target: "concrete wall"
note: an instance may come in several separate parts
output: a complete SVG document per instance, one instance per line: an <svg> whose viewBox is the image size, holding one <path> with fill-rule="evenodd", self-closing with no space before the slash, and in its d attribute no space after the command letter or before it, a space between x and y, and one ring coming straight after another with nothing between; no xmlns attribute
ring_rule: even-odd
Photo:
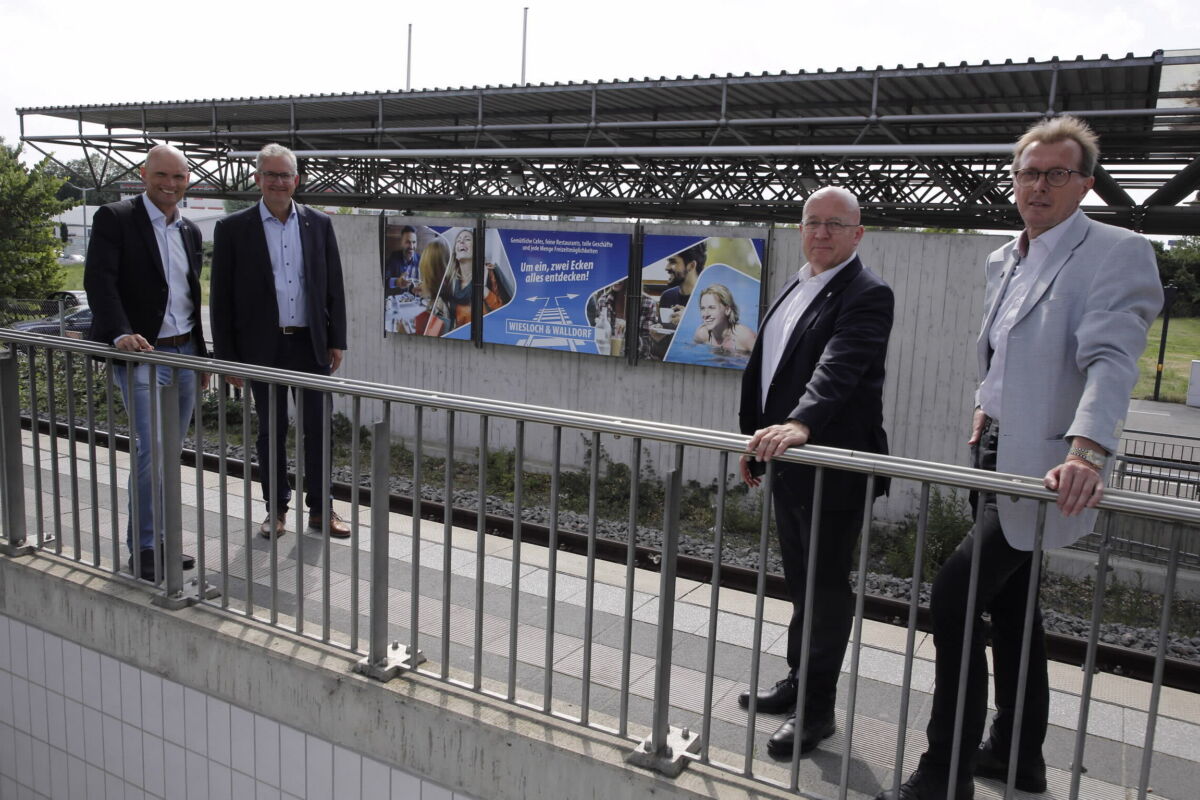
<svg viewBox="0 0 1200 800"><path fill-rule="evenodd" d="M790 795L696 763L672 781L623 763L634 743L419 675L405 675L384 685L351 672L355 655L202 606L170 613L152 605L148 588L51 558L0 558L0 798L176 798L386 798L393 800L447 800L470 797L521 800L680 798L782 798Z"/></svg>
<svg viewBox="0 0 1200 800"><path fill-rule="evenodd" d="M339 375L382 383L724 430L736 430L740 371L652 362L630 367L623 360L488 344L479 349L467 342L404 336L382 336L378 218L340 215L334 218L345 269L350 326L349 351ZM974 346L983 309L983 257L1005 240L1001 236L867 232L859 251L865 263L889 281L896 293L896 319L888 355L884 420L896 455L965 465L966 439L976 378ZM768 258L768 298L803 264L799 229L775 229ZM889 500L876 505L876 514L893 519L913 506L906 487L898 484ZM684 472L706 483L716 475L716 458L691 453ZM742 231L764 235L764 229L655 225L653 233L721 232L732 236ZM549 432L532 426L527 432L531 458L547 460ZM431 415L425 424L425 441L435 446L444 439L445 424L440 415ZM472 422L460 424L455 437L459 447L475 448L479 437ZM499 422L489 436L493 447L512 448L512 427ZM582 463L583 447L578 436L564 435L566 463ZM414 433L411 413L394 413L394 429L407 440ZM649 456L657 469L670 460L670 453L650 447ZM623 458L628 445L607 440L601 446ZM612 230L612 225L571 224L584 230ZM379 416L377 408L364 407L364 421ZM520 222L523 227L535 228L545 224Z"/></svg>

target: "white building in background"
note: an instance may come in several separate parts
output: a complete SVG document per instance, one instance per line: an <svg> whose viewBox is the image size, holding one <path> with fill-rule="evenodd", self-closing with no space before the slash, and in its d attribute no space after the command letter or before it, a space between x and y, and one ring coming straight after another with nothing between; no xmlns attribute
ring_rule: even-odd
<svg viewBox="0 0 1200 800"><path fill-rule="evenodd" d="M86 239L92 223L92 219L99 205L90 202L85 206L81 204L51 218L56 226L67 225L67 241L63 249L65 256L84 256L86 252ZM226 214L222 200L210 197L186 196L179 206L183 215L198 226L205 242L211 242L216 222ZM142 192L142 185L139 181L120 184L121 195L123 199L135 196Z"/></svg>

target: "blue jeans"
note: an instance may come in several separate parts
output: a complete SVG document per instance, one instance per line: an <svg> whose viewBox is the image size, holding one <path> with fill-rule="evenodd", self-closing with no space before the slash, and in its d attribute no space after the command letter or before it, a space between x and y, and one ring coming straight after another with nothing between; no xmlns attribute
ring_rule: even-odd
<svg viewBox="0 0 1200 800"><path fill-rule="evenodd" d="M159 458L160 469L159 482L160 492L162 484L162 468L179 468L183 436L191 422L194 407L196 374L193 370L156 366L156 384L161 387L177 381L179 388L179 400L177 409L168 409L161 406L161 396L158 410L160 421L164 413L178 414L180 441L161 442L161 431L152 440L151 435L149 378L150 366L145 364L136 366L133 371L134 411L130 413L129 380L129 367L124 363L114 365L114 378L119 387L125 407L131 418L131 425L137 436L136 464L137 498L136 514L138 534L136 549L133 543L134 514L133 499L135 473L131 472L129 486L130 504L126 543L132 554L154 547L154 533L157 527L160 543L163 535L163 522L154 520L151 472L152 463L151 452L152 442L161 448ZM181 346L163 346L155 348L157 352L195 355L195 346L191 341ZM164 507L160 499L160 510Z"/></svg>

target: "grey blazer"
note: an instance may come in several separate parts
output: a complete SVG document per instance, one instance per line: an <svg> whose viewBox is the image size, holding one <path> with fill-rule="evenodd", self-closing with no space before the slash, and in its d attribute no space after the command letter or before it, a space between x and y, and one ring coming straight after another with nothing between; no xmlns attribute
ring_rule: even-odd
<svg viewBox="0 0 1200 800"><path fill-rule="evenodd" d="M1023 303L1009 335L1003 377L997 471L1040 478L1066 458L1070 437L1085 436L1113 453L1117 448L1149 326L1162 308L1163 295L1154 252L1148 241L1136 233L1090 220L1080 212L1063 223L1069 227L1043 267L1041 274ZM986 266L985 318L977 344L979 375L987 375L991 353L987 335L1013 271L1016 239L988 256ZM1016 502L1001 498L998 504L1002 529L1009 544L1019 550L1033 550L1038 503L1029 499ZM1092 530L1097 513L1093 508L1068 519L1052 505L1047 508L1044 548L1067 546Z"/></svg>

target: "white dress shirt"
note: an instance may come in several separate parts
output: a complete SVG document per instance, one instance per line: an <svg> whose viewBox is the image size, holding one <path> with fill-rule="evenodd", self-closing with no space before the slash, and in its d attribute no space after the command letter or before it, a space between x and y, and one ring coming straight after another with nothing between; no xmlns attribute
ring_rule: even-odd
<svg viewBox="0 0 1200 800"><path fill-rule="evenodd" d="M168 298L162 324L157 334L158 338L174 337L191 331L194 307L188 282L189 264L182 233L182 216L176 207L172 220L168 220L163 212L143 193L142 200L154 232L168 288Z"/></svg>
<svg viewBox="0 0 1200 800"><path fill-rule="evenodd" d="M760 391L761 403L765 411L768 392L788 342L800 317L806 312L812 302L836 275L857 256L856 250L849 258L839 264L816 275L812 274L811 266L807 263L799 270L797 283L771 316L761 334L763 338L763 355Z"/></svg>
<svg viewBox="0 0 1200 800"><path fill-rule="evenodd" d="M1014 250L1017 254L1012 267L1014 273L1010 278L988 333L992 355L987 374L979 386L979 402L984 413L997 421L1001 419L1002 378L1005 364L1008 336L1024 303L1054 248L1062 238L1072 219L1083 211L1077 209L1072 216L1032 240L1028 240L1026 230L1020 234Z"/></svg>

